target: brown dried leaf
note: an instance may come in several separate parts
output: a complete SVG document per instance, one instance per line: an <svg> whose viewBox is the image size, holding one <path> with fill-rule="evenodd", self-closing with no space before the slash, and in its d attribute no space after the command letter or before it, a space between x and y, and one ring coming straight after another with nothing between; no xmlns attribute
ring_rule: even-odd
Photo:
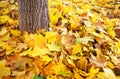
<svg viewBox="0 0 120 79"><path fill-rule="evenodd" d="M75 68L75 65L72 59L71 61L69 58L63 57L63 63L69 68L73 68L71 69Z"/></svg>
<svg viewBox="0 0 120 79"><path fill-rule="evenodd" d="M26 70L32 67L32 59L27 57L19 57L18 60L15 61L14 64L15 69L22 70Z"/></svg>
<svg viewBox="0 0 120 79"><path fill-rule="evenodd" d="M63 36L61 41L62 43L67 49L71 47L71 45L73 45L75 41L75 36L71 34L65 34L67 35Z"/></svg>
<svg viewBox="0 0 120 79"><path fill-rule="evenodd" d="M87 70L88 62L86 58L85 57L81 57L76 63L76 67L79 69L86 71Z"/></svg>
<svg viewBox="0 0 120 79"><path fill-rule="evenodd" d="M98 57L98 58L92 55L91 54L90 62L91 64L97 67L102 67L102 68L107 66L107 61L105 57L101 55Z"/></svg>

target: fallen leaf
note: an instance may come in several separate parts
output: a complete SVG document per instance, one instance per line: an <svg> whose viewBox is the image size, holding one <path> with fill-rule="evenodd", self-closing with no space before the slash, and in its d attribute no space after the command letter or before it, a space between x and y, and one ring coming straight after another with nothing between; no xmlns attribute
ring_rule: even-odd
<svg viewBox="0 0 120 79"><path fill-rule="evenodd" d="M23 49L27 49L28 47L28 45L24 43L19 43L18 42L17 47L16 49L23 50Z"/></svg>
<svg viewBox="0 0 120 79"><path fill-rule="evenodd" d="M108 79L116 79L116 77L112 70L108 68L103 68L105 74Z"/></svg>
<svg viewBox="0 0 120 79"><path fill-rule="evenodd" d="M69 33L67 34L66 35L62 37L61 41L64 46L68 49L72 47L71 46L75 43L75 36Z"/></svg>
<svg viewBox="0 0 120 79"><path fill-rule="evenodd" d="M99 57L98 55L98 58L92 55L92 56L90 60L91 64L92 64L97 67L102 67L102 68L107 66L107 61L105 57L100 55Z"/></svg>
<svg viewBox="0 0 120 79"><path fill-rule="evenodd" d="M52 62L48 64L48 65L43 68L43 74L47 76L51 75L56 74L56 69L57 71L56 64L53 60ZM47 72L46 73L46 71L47 71Z"/></svg>
<svg viewBox="0 0 120 79"><path fill-rule="evenodd" d="M87 70L88 62L86 58L85 57L81 57L76 63L76 67L79 69L86 71Z"/></svg>
<svg viewBox="0 0 120 79"><path fill-rule="evenodd" d="M34 47L34 45L36 45L42 48L43 47L44 48L46 44L47 40L40 34L30 34L30 35L27 33L25 33L23 37L25 37L23 39L25 43L26 41L26 45L27 43L29 47Z"/></svg>
<svg viewBox="0 0 120 79"><path fill-rule="evenodd" d="M3 76L9 76L10 74L10 68L5 66L6 64L6 60L1 60L0 63L0 71L2 71L0 74L0 78L2 79Z"/></svg>
<svg viewBox="0 0 120 79"><path fill-rule="evenodd" d="M2 28L1 32L0 30L0 36L1 36L5 35L8 31L7 28L3 27L5 28Z"/></svg>
<svg viewBox="0 0 120 79"><path fill-rule="evenodd" d="M43 76L39 76L35 75L33 79L47 79Z"/></svg>
<svg viewBox="0 0 120 79"><path fill-rule="evenodd" d="M26 70L31 67L32 67L32 59L31 58L23 57L18 57L18 58L14 63L14 67L19 70ZM25 60L25 61L24 62L24 60Z"/></svg>
<svg viewBox="0 0 120 79"><path fill-rule="evenodd" d="M6 1L1 1L0 3L0 7L5 7L9 5L10 4Z"/></svg>
<svg viewBox="0 0 120 79"><path fill-rule="evenodd" d="M0 19L1 23L0 21L1 25L3 22L3 24L7 22L11 24L14 23L14 20L9 17L10 16L5 15L4 16L0 16Z"/></svg>
<svg viewBox="0 0 120 79"><path fill-rule="evenodd" d="M72 46L72 54L74 54L81 53L82 55L82 48L81 44L76 43L76 44Z"/></svg>
<svg viewBox="0 0 120 79"><path fill-rule="evenodd" d="M110 36L115 36L115 32L114 29L113 29L109 27L107 27L106 30Z"/></svg>
<svg viewBox="0 0 120 79"><path fill-rule="evenodd" d="M47 38L48 43L51 43L56 41L57 37L57 33L55 32L46 32L45 35L46 40Z"/></svg>
<svg viewBox="0 0 120 79"><path fill-rule="evenodd" d="M10 33L14 36L20 36L21 34L22 33L18 30L10 30Z"/></svg>
<svg viewBox="0 0 120 79"><path fill-rule="evenodd" d="M29 54L32 50L32 48L28 48L30 49L24 51L20 53L20 56L25 56Z"/></svg>
<svg viewBox="0 0 120 79"><path fill-rule="evenodd" d="M60 52L61 50L61 49L60 45L53 43L49 44L46 44L49 50L49 51L53 51Z"/></svg>
<svg viewBox="0 0 120 79"><path fill-rule="evenodd" d="M100 69L99 68L95 68L93 65L90 69L89 74L88 72L89 76L85 79L93 79L97 73L98 73Z"/></svg>
<svg viewBox="0 0 120 79"><path fill-rule="evenodd" d="M76 79L85 79L81 76L80 75L80 74L74 70L74 75Z"/></svg>
<svg viewBox="0 0 120 79"><path fill-rule="evenodd" d="M90 37L84 37L82 38L77 38L76 41L78 43L84 44L88 44L89 41L95 41Z"/></svg>
<svg viewBox="0 0 120 79"><path fill-rule="evenodd" d="M70 77L72 74L73 73L69 70L70 69L66 67L62 62L63 61L59 61L55 68L57 69L55 70L57 75L60 75L66 77Z"/></svg>
<svg viewBox="0 0 120 79"><path fill-rule="evenodd" d="M46 48L41 48L37 46L35 46L32 51L31 51L27 54L33 57L38 56L42 56L50 53L50 51Z"/></svg>

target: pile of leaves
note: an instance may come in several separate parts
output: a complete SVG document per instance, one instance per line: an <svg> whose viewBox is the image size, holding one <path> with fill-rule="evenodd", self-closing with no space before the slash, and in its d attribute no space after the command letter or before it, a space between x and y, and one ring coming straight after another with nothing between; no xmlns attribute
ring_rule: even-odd
<svg viewBox="0 0 120 79"><path fill-rule="evenodd" d="M0 79L120 79L120 38L119 40L120 34L119 30L120 24L120 2L116 0L48 0L49 8L50 26L49 31L45 32L43 29L37 30L35 34L28 34L27 32L23 32L19 31L18 26L18 13L17 9L19 4L14 0L2 0L0 3L0 72Z"/></svg>

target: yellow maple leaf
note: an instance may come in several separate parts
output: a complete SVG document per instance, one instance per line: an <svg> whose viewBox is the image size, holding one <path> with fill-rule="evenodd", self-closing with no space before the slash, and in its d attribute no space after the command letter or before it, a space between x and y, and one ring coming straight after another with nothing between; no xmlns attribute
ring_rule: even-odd
<svg viewBox="0 0 120 79"><path fill-rule="evenodd" d="M98 73L100 69L99 68L95 68L93 65L90 70L89 75L86 79L92 79L96 76L94 75Z"/></svg>
<svg viewBox="0 0 120 79"><path fill-rule="evenodd" d="M105 25L109 27L114 27L116 22L117 22L117 19L115 18L111 19L108 19L104 20Z"/></svg>
<svg viewBox="0 0 120 79"><path fill-rule="evenodd" d="M56 74L59 75L66 77L70 77L72 74L72 73L69 68L68 68L63 64L61 60L60 60L56 66L55 69L56 67Z"/></svg>
<svg viewBox="0 0 120 79"><path fill-rule="evenodd" d="M44 38L46 37L44 37L40 34L31 34L25 33L24 36L23 41L24 39L24 43L25 41L27 45L28 43L29 47L34 47L36 45L42 48L43 46L43 48L46 47L46 42L48 41Z"/></svg>
<svg viewBox="0 0 120 79"><path fill-rule="evenodd" d="M7 56L8 55L9 55L13 52L20 52L20 51L16 49L13 49L9 50L5 52Z"/></svg>
<svg viewBox="0 0 120 79"><path fill-rule="evenodd" d="M50 19L50 23L54 25L58 22L58 18L62 17L61 16L61 13L57 13L59 12L55 13L57 14L49 13Z"/></svg>
<svg viewBox="0 0 120 79"><path fill-rule="evenodd" d="M46 32L45 35L46 40L47 38L48 43L55 42L57 38L57 33L55 32Z"/></svg>
<svg viewBox="0 0 120 79"><path fill-rule="evenodd" d="M76 79L84 79L84 78L80 76L80 74L76 71L74 69L74 75Z"/></svg>
<svg viewBox="0 0 120 79"><path fill-rule="evenodd" d="M20 36L21 32L18 30L10 30L10 33L15 36Z"/></svg>
<svg viewBox="0 0 120 79"><path fill-rule="evenodd" d="M81 44L76 43L76 44L72 46L72 54L74 54L81 53L82 55L82 48Z"/></svg>
<svg viewBox="0 0 120 79"><path fill-rule="evenodd" d="M0 47L4 46L5 44L5 42L1 41L0 42Z"/></svg>
<svg viewBox="0 0 120 79"><path fill-rule="evenodd" d="M107 27L106 30L110 36L115 36L115 32L113 28Z"/></svg>
<svg viewBox="0 0 120 79"><path fill-rule="evenodd" d="M10 16L4 15L2 16L0 16L0 23L6 23L7 22L11 24L14 23L14 20L9 17Z"/></svg>
<svg viewBox="0 0 120 79"><path fill-rule="evenodd" d="M45 38L40 34L30 34L30 36L34 41L33 42L39 46L41 47L45 47L46 42L47 42Z"/></svg>
<svg viewBox="0 0 120 79"><path fill-rule="evenodd" d="M73 13L74 16L74 8L71 6L65 6L64 11L64 13L68 13L70 15Z"/></svg>
<svg viewBox="0 0 120 79"><path fill-rule="evenodd" d="M42 60L48 62L52 61L52 58L47 55L43 55L45 56L41 56Z"/></svg>
<svg viewBox="0 0 120 79"><path fill-rule="evenodd" d="M20 52L20 56L25 56L29 54L31 52L32 48L32 47L28 49L29 50L23 51L21 54Z"/></svg>
<svg viewBox="0 0 120 79"><path fill-rule="evenodd" d="M25 43L26 43L30 46L28 47L33 47L34 45L34 41L33 40L27 32L25 33L24 34L23 39Z"/></svg>
<svg viewBox="0 0 120 79"><path fill-rule="evenodd" d="M71 28L72 30L76 30L77 28L76 20L75 22L73 18L73 21L72 18L70 22L71 24Z"/></svg>
<svg viewBox="0 0 120 79"><path fill-rule="evenodd" d="M5 43L3 47L2 48L8 51L13 49L12 48L12 47L7 44L9 43Z"/></svg>
<svg viewBox="0 0 120 79"><path fill-rule="evenodd" d="M33 50L28 53L28 55L32 56L33 57L38 56L42 56L50 53L50 51L46 48L41 48L37 46L34 46Z"/></svg>
<svg viewBox="0 0 120 79"><path fill-rule="evenodd" d="M85 4L84 5L83 4L81 8L85 11L87 11L91 9L92 8L91 5Z"/></svg>
<svg viewBox="0 0 120 79"><path fill-rule="evenodd" d="M10 75L10 68L9 67L5 67L6 61L5 60L1 60L0 63L0 71L1 71L0 75L0 79L2 79L3 76L6 76Z"/></svg>
<svg viewBox="0 0 120 79"><path fill-rule="evenodd" d="M96 14L94 14L92 18L92 21L94 22L98 21L97 20L98 15Z"/></svg>

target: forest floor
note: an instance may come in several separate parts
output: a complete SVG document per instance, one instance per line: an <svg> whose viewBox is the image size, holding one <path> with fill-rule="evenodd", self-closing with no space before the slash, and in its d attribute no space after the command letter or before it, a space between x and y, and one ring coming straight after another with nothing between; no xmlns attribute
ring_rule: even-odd
<svg viewBox="0 0 120 79"><path fill-rule="evenodd" d="M45 29L37 30L35 34L28 34L27 32L23 32L19 31L18 26L18 3L13 0L1 0L0 3L0 79L120 79L120 31L120 2L116 0L48 0L49 10L50 24L49 31L43 31Z"/></svg>

